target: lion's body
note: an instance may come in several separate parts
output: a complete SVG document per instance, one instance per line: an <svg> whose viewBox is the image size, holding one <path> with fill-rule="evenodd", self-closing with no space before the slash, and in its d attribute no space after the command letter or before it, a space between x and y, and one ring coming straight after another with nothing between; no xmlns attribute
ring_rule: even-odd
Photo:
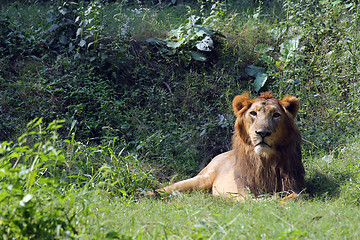
<svg viewBox="0 0 360 240"><path fill-rule="evenodd" d="M271 193L287 191L291 193L295 196L305 187L304 174L304 169L301 160L301 137L293 122L299 107L298 101L295 97L285 96L282 100L278 100L272 97L270 93L265 93L259 97L254 99L249 99L247 94L235 97L233 103L234 112L237 117L235 124L235 131L233 137L233 149L217 156L195 177L175 183L157 191L169 193L173 191L185 192L189 192L193 190L211 190L214 195L218 195L235 198L239 200L243 199L250 192L256 196L266 193Z"/></svg>

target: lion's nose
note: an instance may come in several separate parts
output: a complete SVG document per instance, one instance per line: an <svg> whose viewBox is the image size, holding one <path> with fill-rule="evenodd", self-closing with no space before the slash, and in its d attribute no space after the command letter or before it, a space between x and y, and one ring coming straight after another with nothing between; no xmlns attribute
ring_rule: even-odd
<svg viewBox="0 0 360 240"><path fill-rule="evenodd" d="M255 131L255 133L259 135L263 138L264 138L271 135L271 132L265 129L263 129L261 130Z"/></svg>

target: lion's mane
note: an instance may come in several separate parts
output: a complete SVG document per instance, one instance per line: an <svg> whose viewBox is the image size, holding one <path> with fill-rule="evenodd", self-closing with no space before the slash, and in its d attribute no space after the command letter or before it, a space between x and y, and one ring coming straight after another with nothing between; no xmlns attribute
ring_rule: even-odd
<svg viewBox="0 0 360 240"><path fill-rule="evenodd" d="M292 97L286 96L282 101L272 97L272 93L268 92L262 94L259 98L276 100L283 108L286 114L285 124L281 128L283 129L281 139L275 147L277 153L268 158L262 158L256 154L247 131L244 121L245 113L249 108L255 99L250 99L245 95L245 99L242 99L242 107L240 112L235 111L240 107L234 106L234 111L237 117L235 125L235 130L232 138L233 144L233 149L235 152L237 160L237 176L234 176L239 179L243 187L247 188L256 196L266 193L271 193L285 191L292 191L299 193L305 186L304 176L305 172L301 160L301 135L295 126L293 116L290 112L298 112L299 105L289 106L286 99Z"/></svg>

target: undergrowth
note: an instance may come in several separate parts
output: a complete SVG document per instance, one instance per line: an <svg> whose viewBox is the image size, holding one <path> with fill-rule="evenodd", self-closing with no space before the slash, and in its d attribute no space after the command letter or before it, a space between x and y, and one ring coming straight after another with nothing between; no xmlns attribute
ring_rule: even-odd
<svg viewBox="0 0 360 240"><path fill-rule="evenodd" d="M113 198L125 203L136 199L139 193L145 189L152 188L155 184L150 172L143 167L138 160L131 155L125 155L122 150L115 147L116 138L110 143L95 147L90 147L75 141L73 137L66 140L59 139L58 131L62 126L63 121L53 121L44 129L41 117L30 122L27 126L28 130L14 142L2 142L0 146L0 176L1 180L0 191L1 212L0 227L3 239L29 239L71 237L78 235L77 225L79 221L74 220L77 214L86 213L90 209L78 209L76 205L79 200L85 205L86 199L80 198L83 193L95 191L109 198Z"/></svg>

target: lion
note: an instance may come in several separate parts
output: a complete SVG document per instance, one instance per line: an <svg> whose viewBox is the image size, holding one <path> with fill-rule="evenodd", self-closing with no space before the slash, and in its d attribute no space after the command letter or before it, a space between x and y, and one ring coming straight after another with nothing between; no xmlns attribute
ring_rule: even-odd
<svg viewBox="0 0 360 240"><path fill-rule="evenodd" d="M304 168L301 159L301 136L294 123L294 119L299 109L299 102L297 98L287 95L281 100L274 98L271 92L266 92L256 98L250 99L248 93L236 96L233 101L233 110L236 117L234 132L232 139L232 149L213 158L210 162L199 174L192 178L178 182L155 191L161 194L175 191L182 192L190 192L194 190L209 190L214 195L229 197L241 201L253 194L256 197L263 194L272 194L280 192L285 192L290 194L282 199L284 200L297 197L305 187ZM149 191L148 195L153 196L155 192Z"/></svg>

